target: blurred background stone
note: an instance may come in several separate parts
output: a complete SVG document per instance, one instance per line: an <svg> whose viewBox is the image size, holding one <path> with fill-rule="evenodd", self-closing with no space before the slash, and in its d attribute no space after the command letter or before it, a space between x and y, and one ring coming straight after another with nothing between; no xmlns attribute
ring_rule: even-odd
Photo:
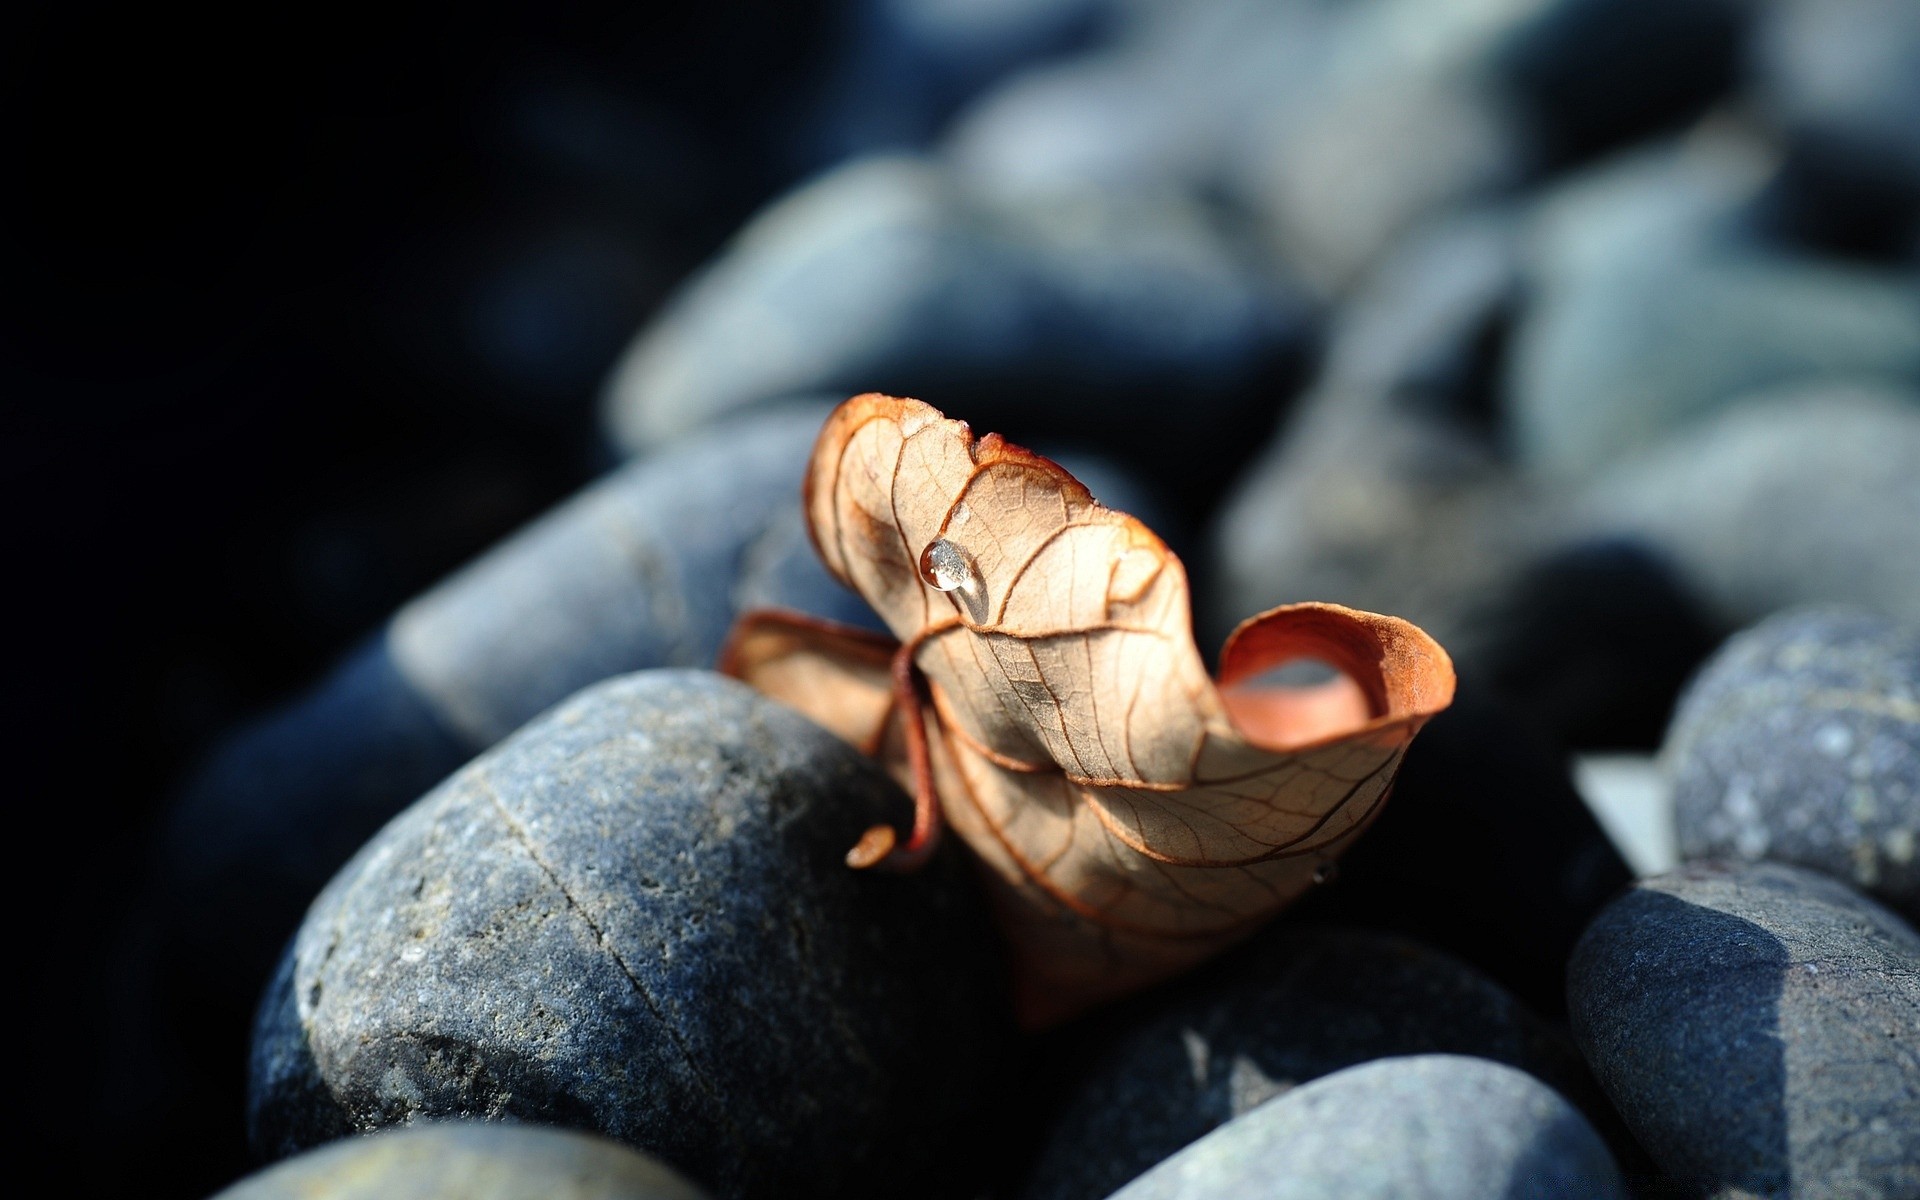
<svg viewBox="0 0 1920 1200"><path fill-rule="evenodd" d="M1778 864L1734 866L1702 862L1646 881L1607 908L1584 935L1568 969L1568 993L1573 1032L1600 1082L1651 1157L1680 1185L1705 1192L1809 1197L1842 1193L1890 1197L1911 1193L1920 1182L1920 1055L1910 1034L1920 1020L1920 936L1885 909L1825 876Z"/></svg>
<svg viewBox="0 0 1920 1200"><path fill-rule="evenodd" d="M1914 920L1920 913L1920 628L1866 613L1827 609L1780 614L1740 634L1718 653L1686 692L1662 755L1674 790L1680 850L1688 859L1729 858L1783 862L1822 871L1874 895Z"/></svg>
<svg viewBox="0 0 1920 1200"><path fill-rule="evenodd" d="M1475 1055L1526 1070L1600 1114L1607 1107L1568 1041L1499 986L1450 956L1402 938L1284 920L1194 979L1161 990L1075 1087L1021 1194L1029 1200L1099 1200L1175 1153L1277 1096L1349 1066L1397 1055L1436 1053Z"/></svg>
<svg viewBox="0 0 1920 1200"><path fill-rule="evenodd" d="M1488 1181L1499 1181L1507 1194L1577 1197L1587 1200L1622 1200L1630 1194L1595 1130L1562 1097L1527 1074L1479 1058L1449 1055L1422 1055L1376 1061L1341 1071L1269 1101L1193 1145L1114 1195L1116 1200L1200 1200L1211 1197L1312 1198L1326 1196L1460 1200L1487 1195Z"/></svg>
<svg viewBox="0 0 1920 1200"><path fill-rule="evenodd" d="M557 1129L499 1123L439 1122L332 1143L269 1168L219 1193L215 1200L701 1200L702 1194L669 1169L647 1157L604 1139Z"/></svg>
<svg viewBox="0 0 1920 1200"><path fill-rule="evenodd" d="M1305 304L1190 203L1102 193L1021 205L988 200L943 166L929 160L883 157L856 161L808 184L761 213L630 347L607 387L605 417L613 440L628 452L648 449L724 414L800 392L880 392L918 397L987 431L1019 431L1014 441L1067 441L1107 453L1167 483L1169 497L1188 510L1202 507L1246 451L1245 434L1271 422L1310 333Z"/></svg>
<svg viewBox="0 0 1920 1200"><path fill-rule="evenodd" d="M721 1195L886 1194L900 1178L964 1171L949 1140L985 1091L1010 1022L979 903L957 861L911 877L849 871L843 855L872 821L904 819L907 802L874 764L798 716L713 673L644 672L590 688L483 756L395 820L329 885L310 913L262 1004L253 1058L250 1129L258 1151L276 1157L340 1134L432 1117L508 1117L591 1129L652 1151Z"/></svg>
<svg viewBox="0 0 1920 1200"><path fill-rule="evenodd" d="M1683 590L1701 606L1703 619L1724 629L1739 628L1787 607L1828 602L1857 606L1911 622L1920 618L1920 394L1835 382L1746 398L1723 413L1622 460L1601 474L1572 505L1566 528L1572 537L1601 536L1639 541L1672 565Z"/></svg>

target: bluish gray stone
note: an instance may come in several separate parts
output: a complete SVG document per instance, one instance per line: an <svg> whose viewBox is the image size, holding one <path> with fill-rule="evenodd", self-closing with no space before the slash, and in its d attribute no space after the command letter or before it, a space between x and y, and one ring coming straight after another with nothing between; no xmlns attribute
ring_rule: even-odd
<svg viewBox="0 0 1920 1200"><path fill-rule="evenodd" d="M1720 651L1690 686L1678 710L1662 756L1673 792L1681 854L1686 858L1731 858L1786 862L1826 872L1881 898L1913 919L1920 916L1920 640L1920 628L1861 612L1816 610L1781 614L1737 636Z"/></svg>
<svg viewBox="0 0 1920 1200"><path fill-rule="evenodd" d="M1386 1059L1349 1068L1273 1099L1188 1148L1114 1195L1113 1200L1315 1200L1334 1196L1356 1200L1523 1200L1625 1200L1628 1193L1601 1139L1575 1109L1549 1088L1520 1071L1481 1059L1448 1054Z"/></svg>
<svg viewBox="0 0 1920 1200"><path fill-rule="evenodd" d="M1920 935L1885 909L1826 876L1780 864L1732 865L1698 862L1642 882L1595 919L1569 964L1568 989L1573 1032L1597 1077L1634 1133L1663 1170L1685 1187L1719 1195L1892 1198L1920 1195Z"/></svg>
<svg viewBox="0 0 1920 1200"><path fill-rule="evenodd" d="M653 1152L720 1195L873 1194L929 1168L947 1136L984 1093L1006 1024L1004 994L974 892L954 861L913 877L851 871L843 855L871 822L906 818L906 800L874 764L803 718L716 674L660 671L625 676L584 691L478 759L393 821L328 886L311 910L261 1008L253 1054L250 1130L260 1152L281 1155L339 1135L440 1117L514 1118L594 1130Z"/></svg>
<svg viewBox="0 0 1920 1200"><path fill-rule="evenodd" d="M213 1200L702 1200L702 1193L669 1169L642 1154L597 1137L559 1129L491 1122L434 1122L328 1144L254 1174L219 1193Z"/></svg>
<svg viewBox="0 0 1920 1200"><path fill-rule="evenodd" d="M496 739L575 690L610 675L650 666L709 666L741 605L781 604L844 620L873 618L862 601L826 576L798 524L800 481L826 406L813 404L748 416L608 476L417 600L306 695L231 738L192 780L162 825L142 940L147 1012L184 1071L232 1069L221 1059L301 914L330 876L386 821Z"/></svg>
<svg viewBox="0 0 1920 1200"><path fill-rule="evenodd" d="M1546 477L1586 478L1624 453L1643 448L1757 390L1794 383L1858 378L1907 387L1920 380L1920 289L1902 272L1796 254L1757 239L1743 221L1768 176L1765 157L1705 135L1695 143L1653 151L1571 182L1545 199L1536 221L1531 279L1535 292L1515 333L1507 380L1515 443L1527 466Z"/></svg>
<svg viewBox="0 0 1920 1200"><path fill-rule="evenodd" d="M1366 1061L1397 1055L1434 1053L1467 1054L1513 1064L1604 1110L1604 1105L1570 1044L1499 986L1453 958L1409 940L1356 930L1281 925L1164 997L1103 1056L1076 1090L1049 1138L1022 1195L1029 1200L1097 1200L1197 1139L1302 1084Z"/></svg>
<svg viewBox="0 0 1920 1200"><path fill-rule="evenodd" d="M1752 78L1756 109L1782 132L1791 152L1800 230L1849 252L1920 252L1920 159L1920 9L1907 0L1777 0L1762 6L1753 48Z"/></svg>
<svg viewBox="0 0 1920 1200"><path fill-rule="evenodd" d="M1026 445L1055 440L1158 466L1191 489L1212 477L1183 475L1176 464L1237 452L1236 434L1274 412L1273 382L1303 347L1305 309L1192 204L1108 194L1064 202L1002 202L971 192L959 176L932 162L901 157L858 160L813 181L764 210L711 265L686 285L629 349L606 388L605 421L614 440L630 451L647 450L724 414L797 392L885 392L922 398L983 432L997 430Z"/></svg>
<svg viewBox="0 0 1920 1200"><path fill-rule="evenodd" d="M1215 518L1210 538L1213 584L1203 623L1211 637L1223 637L1239 620L1277 604L1303 600L1332 601L1412 619L1452 650L1468 627L1474 610L1499 595L1537 537L1532 531L1551 499L1512 474L1504 461L1494 393L1499 347L1519 301L1519 257L1512 217L1491 209L1443 223L1409 240L1337 311L1321 372L1280 431L1236 482Z"/></svg>
<svg viewBox="0 0 1920 1200"><path fill-rule="evenodd" d="M1868 386L1821 383L1743 399L1725 412L1607 468L1571 505L1561 535L1573 541L1603 537L1639 540L1666 559L1712 619L1728 629L1744 627L1784 608L1825 602L1855 606L1920 623L1920 389L1903 392Z"/></svg>

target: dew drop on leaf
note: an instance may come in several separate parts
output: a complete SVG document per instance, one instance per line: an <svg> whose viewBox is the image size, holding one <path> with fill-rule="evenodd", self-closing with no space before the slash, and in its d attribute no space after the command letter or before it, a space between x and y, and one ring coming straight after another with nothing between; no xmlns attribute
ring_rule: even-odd
<svg viewBox="0 0 1920 1200"><path fill-rule="evenodd" d="M925 582L941 592L956 593L964 603L969 615L976 623L984 620L986 605L984 584L972 555L964 548L944 537L930 543L922 553L920 561L920 573Z"/></svg>

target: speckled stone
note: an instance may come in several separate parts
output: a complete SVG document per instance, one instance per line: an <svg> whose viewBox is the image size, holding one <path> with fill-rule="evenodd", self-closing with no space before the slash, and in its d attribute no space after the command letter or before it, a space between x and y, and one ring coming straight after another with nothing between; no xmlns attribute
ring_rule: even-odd
<svg viewBox="0 0 1920 1200"><path fill-rule="evenodd" d="M1664 1171L1685 1186L1718 1195L1887 1198L1920 1196L1920 936L1885 909L1827 876L1780 864L1734 865L1699 863L1644 881L1601 914L1586 933L1568 968L1572 1030L1597 1077L1643 1145Z"/></svg>
<svg viewBox="0 0 1920 1200"><path fill-rule="evenodd" d="M928 1167L943 1138L980 1098L1005 1022L1003 990L975 895L956 861L912 877L851 871L842 856L872 821L905 819L907 802L875 765L801 717L716 674L660 671L624 676L580 693L462 770L382 830L319 896L261 1006L252 1060L251 1133L260 1152L279 1156L343 1133L441 1117L516 1118L598 1131L653 1152L726 1198L817 1192L857 1196Z"/></svg>
<svg viewBox="0 0 1920 1200"><path fill-rule="evenodd" d="M1282 925L1170 992L1101 1058L1073 1094L1022 1194L1028 1200L1096 1200L1207 1133L1301 1084L1358 1063L1394 1055L1433 1053L1469 1054L1522 1067L1603 1112L1605 1105L1569 1043L1495 983L1445 954L1404 939L1356 930Z"/></svg>
<svg viewBox="0 0 1920 1200"><path fill-rule="evenodd" d="M1920 915L1920 641L1920 628L1860 612L1812 609L1773 617L1728 642L1690 687L1675 719L1663 756L1674 794L1681 852L1688 859L1719 857L1790 862L1845 879L1909 915Z"/></svg>
<svg viewBox="0 0 1920 1200"><path fill-rule="evenodd" d="M1369 1062L1309 1083L1259 1107L1196 1143L1115 1194L1114 1200L1479 1200L1492 1196L1574 1200L1625 1200L1628 1191L1598 1135L1573 1107L1551 1089L1518 1070L1481 1059L1448 1055L1424 1055Z"/></svg>
<svg viewBox="0 0 1920 1200"><path fill-rule="evenodd" d="M702 1193L666 1167L641 1154L601 1138L565 1130L491 1122L438 1122L331 1143L262 1171L219 1193L213 1200L702 1200Z"/></svg>

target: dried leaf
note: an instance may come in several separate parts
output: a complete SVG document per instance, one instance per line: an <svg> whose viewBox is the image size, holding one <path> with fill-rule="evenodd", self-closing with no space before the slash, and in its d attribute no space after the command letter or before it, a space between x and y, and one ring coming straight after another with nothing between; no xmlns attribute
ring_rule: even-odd
<svg viewBox="0 0 1920 1200"><path fill-rule="evenodd" d="M806 510L816 545L829 568L873 605L900 643L793 614L751 613L735 631L722 667L879 758L923 803L905 848L885 828L871 832L849 861L911 864L929 850L938 808L985 866L1013 952L1019 1010L1030 1024L1043 1025L1186 968L1245 935L1310 886L1380 809L1410 738L1452 699L1454 675L1444 650L1402 620L1317 603L1280 607L1243 623L1223 649L1219 682L1210 679L1192 639L1187 579L1179 560L1139 521L1101 506L1058 465L991 435L976 442L967 427L916 401L866 394L841 405L821 432L807 477ZM1305 690L1268 686L1259 677L1281 663L1317 658L1341 672L1334 682Z"/></svg>

